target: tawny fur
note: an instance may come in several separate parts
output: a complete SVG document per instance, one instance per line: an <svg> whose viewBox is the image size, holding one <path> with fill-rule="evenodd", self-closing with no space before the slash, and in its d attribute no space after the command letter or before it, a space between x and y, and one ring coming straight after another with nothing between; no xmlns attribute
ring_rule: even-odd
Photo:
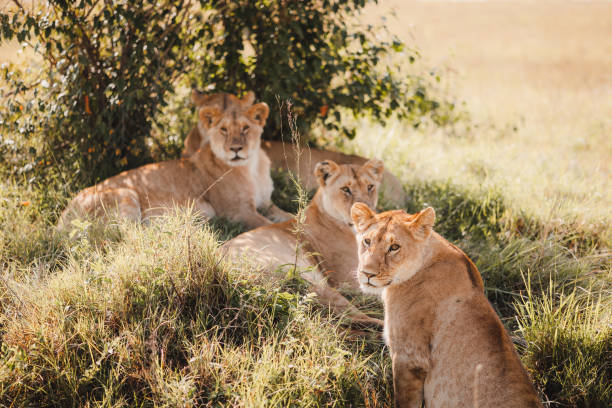
<svg viewBox="0 0 612 408"><path fill-rule="evenodd" d="M318 164L314 171L319 187L312 201L305 209L304 220L300 225L294 220L258 228L235 237L224 245L224 249L237 261L244 259L258 264L264 272L269 273L285 266L290 267L294 266L302 271L302 276L310 283L322 302L338 313L346 313L351 320L381 325L381 320L371 318L359 311L334 288L345 288L358 289L358 283L353 272L357 265L357 251L350 214L351 205L356 202L363 202L375 206L377 201L378 189L384 168L382 162L372 159L363 166L349 165L338 165L332 161L325 161Z"/></svg>
<svg viewBox="0 0 612 408"><path fill-rule="evenodd" d="M191 95L191 99L198 109L205 107L217 107L220 111L229 110L246 110L254 103L255 97L254 92L248 92L244 97L239 98L232 94L224 93L204 94L193 88ZM206 128L199 119L197 124L189 133L184 142L184 149L182 155L185 158L192 155L204 145L203 140L209 141Z"/></svg>
<svg viewBox="0 0 612 408"><path fill-rule="evenodd" d="M364 165L368 159L359 156L312 148L304 147L300 149L300 156L298 161L296 148L290 142L272 141L262 141L262 147L272 162L272 169L290 170L299 177L304 187L310 190L317 188L317 183L312 171L317 163L326 160L332 160L339 164L345 164ZM399 180L385 169L380 190L385 203L398 207L404 206L406 199L403 188ZM183 157L188 157L209 140L201 126L195 126L184 141ZM218 93L205 95L193 89L192 94L192 100L196 106L213 105L219 106L224 94ZM242 99L234 98L231 103L247 106L254 101L254 92L248 92Z"/></svg>
<svg viewBox="0 0 612 408"><path fill-rule="evenodd" d="M431 207L413 216L401 211L391 211L376 215L364 204L355 204L352 210L352 218L356 226L359 251L358 279L364 292L381 294L385 307L384 336L391 353L394 384L395 403L396 407L420 407L423 400L428 408L447 407L509 408L540 407L540 401L512 343L503 325L483 293L483 283L477 268L464 253L432 230L435 214Z"/></svg>
<svg viewBox="0 0 612 408"><path fill-rule="evenodd" d="M268 213L271 219L282 222L291 216L273 205L270 199L273 188L270 172L270 161L260 147L260 138L269 110L265 103L255 104L250 103L245 107L240 104L225 103L226 109L208 106L200 108L200 124L207 132L210 141L188 158L147 165L121 173L82 191L71 201L60 219L60 226L68 224L73 218L83 216L105 217L108 212L116 212L121 216L137 221L149 216L161 214L174 206L192 206L207 218L217 215L244 223L249 229L272 223L268 219L257 212L258 208ZM232 100L226 95L224 100Z"/></svg>

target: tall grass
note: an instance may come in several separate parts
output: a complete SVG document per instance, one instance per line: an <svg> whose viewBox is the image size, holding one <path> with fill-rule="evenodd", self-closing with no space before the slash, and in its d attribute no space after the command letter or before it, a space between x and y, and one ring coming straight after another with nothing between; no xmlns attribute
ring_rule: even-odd
<svg viewBox="0 0 612 408"><path fill-rule="evenodd" d="M610 164L612 157L612 98L606 97L611 90L612 39L609 23L612 13L609 3L596 1L577 2L564 0L545 2L519 0L507 1L463 2L450 1L414 2L387 0L378 6L372 4L366 15L366 22L373 22L382 16L387 17L387 28L401 38L409 39L418 46L428 71L440 76L442 87L461 101L472 120L450 131L435 129L417 132L407 123L395 122L384 128L360 123L357 142L362 152L382 154L378 157L403 156L396 166L407 174L406 182L419 177L425 180L451 180L460 186L497 188L513 211L521 210L552 227L563 229L565 234L586 229L612 238L609 219L612 196Z"/></svg>
<svg viewBox="0 0 612 408"><path fill-rule="evenodd" d="M49 233L53 218L49 215L53 212L41 208L40 201L40 195L37 191L21 187L11 179L7 182L0 182L0 263L4 268L9 263L26 267L31 263L55 265L62 258L64 253L61 242L57 235Z"/></svg>
<svg viewBox="0 0 612 408"><path fill-rule="evenodd" d="M523 360L531 370L532 374L544 393L563 405L586 407L607 407L612 400L612 338L610 289L604 292L587 287L574 286L571 290L560 292L552 280L548 289L541 297L534 294L529 285L526 295L517 303L517 310L520 333L524 336L527 346L524 350Z"/></svg>
<svg viewBox="0 0 612 408"><path fill-rule="evenodd" d="M1 350L0 357L0 406L191 406L202 405L285 406L298 401L300 406L344 406L352 404L368 406L389 406L383 401L390 401L389 366L383 352L367 353L360 342L348 341L332 320L300 291L301 286L290 279L279 282L259 281L255 270L231 271L217 252L217 238L210 228L185 213L154 220L147 227L119 222L120 241L110 243L104 250L92 248L87 242L67 239L76 247L86 245L89 254L78 259L68 256L64 264L45 276L13 275L10 268L3 274L0 286L2 305L0 317Z"/></svg>
<svg viewBox="0 0 612 408"><path fill-rule="evenodd" d="M390 406L391 396L389 363L380 338L370 337L357 340L348 337L338 321L308 296L306 285L290 275L275 281L260 281L258 271L229 269L217 250L218 243L242 232L242 226L217 219L207 225L185 212L152 220L148 226L118 222L103 225L95 222L78 223L69 234L56 232L47 214L21 200L37 194L10 183L2 208L2 271L0 285L0 406L182 406L211 405L274 406L292 404L300 406ZM536 233L541 221L520 232L502 197L491 190L479 193L448 182L424 181L407 185L410 212L431 204L439 213L438 231L459 245L476 261L485 281L487 295L502 318L544 399L556 406L601 407L609 406L611 374L612 264L609 251L596 245L577 251L563 235ZM281 205L292 205L294 185L279 175L274 182L286 188ZM353 300L374 315L381 312L380 303L354 296Z"/></svg>
<svg viewBox="0 0 612 408"><path fill-rule="evenodd" d="M485 280L486 294L503 321L547 407L612 407L612 231L610 220L610 98L606 99L610 56L604 44L610 7L593 3L587 7L558 2L553 8L531 2L518 8L502 3L463 4L396 2L399 17L388 24L405 38L413 33L411 18L432 43L422 51L424 56L448 64L449 48L457 50L451 63L468 85L450 92L464 98L472 119L443 130L428 125L391 122L384 129L367 121L356 123L357 139L336 143L342 150L384 159L387 168L400 177L409 195L407 210L413 212L431 204L438 213L437 231L461 247L474 259ZM118 222L105 225L94 222L77 223L70 233L57 233L53 226L67 194L22 180L0 181L0 406L31 407L347 406L388 407L392 400L390 365L380 338L351 339L333 316L312 301L303 282L291 276L273 282L260 281L256 270L230 270L217 250L217 244L245 231L242 225L218 219L206 224L184 212L153 220L148 227ZM306 195L287 174L276 173L273 199L281 208L296 213L304 206ZM372 316L383 313L379 303L360 296L351 298Z"/></svg>

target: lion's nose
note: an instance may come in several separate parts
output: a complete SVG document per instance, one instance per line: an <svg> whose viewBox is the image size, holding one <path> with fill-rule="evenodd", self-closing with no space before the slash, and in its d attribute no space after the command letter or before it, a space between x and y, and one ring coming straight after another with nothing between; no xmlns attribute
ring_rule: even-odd
<svg viewBox="0 0 612 408"><path fill-rule="evenodd" d="M368 279L376 275L376 273L373 273L369 271L363 270L360 272L365 275Z"/></svg>
<svg viewBox="0 0 612 408"><path fill-rule="evenodd" d="M237 154L241 149L242 151L242 147L232 147L229 149Z"/></svg>

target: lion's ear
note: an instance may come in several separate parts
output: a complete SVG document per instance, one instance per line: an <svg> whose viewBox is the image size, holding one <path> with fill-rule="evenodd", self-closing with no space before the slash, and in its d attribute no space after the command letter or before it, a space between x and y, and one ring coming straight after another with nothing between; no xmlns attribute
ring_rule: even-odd
<svg viewBox="0 0 612 408"><path fill-rule="evenodd" d="M209 97L210 96L202 92L195 88L193 88L191 94L191 101L198 107L202 106L203 105L208 101Z"/></svg>
<svg viewBox="0 0 612 408"><path fill-rule="evenodd" d="M352 205L351 212L351 218L358 232L364 231L374 218L375 212L371 210L367 204L359 202Z"/></svg>
<svg viewBox="0 0 612 408"><path fill-rule="evenodd" d="M412 222L409 227L413 235L416 239L423 240L429 237L435 222L435 212L432 207L428 207L417 214L415 219Z"/></svg>
<svg viewBox="0 0 612 408"><path fill-rule="evenodd" d="M199 118L202 123L207 129L211 127L215 122L219 120L221 116L221 112L218 108L214 107L202 107L199 112Z"/></svg>
<svg viewBox="0 0 612 408"><path fill-rule="evenodd" d="M319 185L322 186L326 185L328 178L339 170L338 164L331 160L327 160L317 163L314 170L314 174L317 180Z"/></svg>
<svg viewBox="0 0 612 408"><path fill-rule="evenodd" d="M267 104L264 102L256 104L251 107L246 111L246 115L253 121L263 127L264 126L269 113L269 109Z"/></svg>
<svg viewBox="0 0 612 408"><path fill-rule="evenodd" d="M366 162L363 166L363 170L371 175L376 181L380 181L382 178L384 170L384 165L382 161L377 159L371 159Z"/></svg>
<svg viewBox="0 0 612 408"><path fill-rule="evenodd" d="M248 91L240 100L240 102L243 107L247 107L253 104L255 100L255 93L252 91Z"/></svg>

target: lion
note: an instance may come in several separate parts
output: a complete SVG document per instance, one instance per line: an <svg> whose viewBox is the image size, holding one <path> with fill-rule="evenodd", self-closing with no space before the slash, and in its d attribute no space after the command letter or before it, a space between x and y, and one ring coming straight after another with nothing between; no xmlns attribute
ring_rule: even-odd
<svg viewBox="0 0 612 408"><path fill-rule="evenodd" d="M391 353L395 400L397 407L421 407L423 398L427 407L541 407L541 403L512 343L503 325L485 296L482 278L476 267L466 254L432 230L436 214L431 207L412 215L400 210L389 211L377 215L365 204L356 202L351 211L351 216L357 231L356 235L359 261L357 275L363 292L380 294L384 304L384 337Z"/></svg>
<svg viewBox="0 0 612 408"><path fill-rule="evenodd" d="M216 106L219 110L223 110L227 108L243 110L251 106L255 100L255 94L249 91L244 97L240 98L232 94L224 93L204 94L193 88L191 95L191 100L199 109L205 106L211 107ZM186 158L196 152L203 144L201 139L209 140L207 133L207 129L202 121L198 120L197 125L193 128L184 141L184 148L182 156Z"/></svg>
<svg viewBox="0 0 612 408"><path fill-rule="evenodd" d="M72 218L84 215L94 216L105 216L109 210L115 211L122 217L136 221L166 212L172 206L193 206L203 217L223 216L233 221L244 223L247 228L254 228L272 223L269 219L258 213L257 209L265 211L272 220L278 222L292 217L271 203L273 185L270 173L270 161L260 147L262 131L270 111L266 103L244 104L229 95L222 95L220 105L205 105L199 111L200 123L210 141L189 157L147 165L118 174L82 191L73 198L61 216L60 225L66 225Z"/></svg>
<svg viewBox="0 0 612 408"><path fill-rule="evenodd" d="M304 211L303 221L299 222L295 219L283 223L264 226L242 234L225 243L223 248L237 262L243 258L255 263L266 271L274 271L284 266L295 267L301 271L301 275L311 286L322 302L338 313L347 313L348 317L354 321L382 326L382 322L366 315L349 303L335 288L358 289L359 285L355 277L354 270L357 265L357 252L350 212L353 203L362 202L375 206L377 202L378 190L384 170L382 162L378 160L370 160L362 166L354 165L340 165L330 160L318 163L315 167L314 174L319 186L315 195Z"/></svg>
<svg viewBox="0 0 612 408"><path fill-rule="evenodd" d="M345 164L364 165L368 159L359 156L345 154L337 152L306 147L298 150L289 142L263 140L262 147L270 159L274 169L290 170L297 175L306 189L313 190L317 188L317 181L313 174L316 163L326 160L332 160L339 164ZM405 193L401 183L393 174L385 170L381 186L382 197L385 203L397 207L403 206L406 200ZM204 129L199 125L191 130L184 142L183 157L188 157L209 140ZM204 94L193 88L190 100L198 107L206 105L218 105L223 93L209 94ZM252 104L256 95L250 90L242 99L236 98L235 102L245 106Z"/></svg>

